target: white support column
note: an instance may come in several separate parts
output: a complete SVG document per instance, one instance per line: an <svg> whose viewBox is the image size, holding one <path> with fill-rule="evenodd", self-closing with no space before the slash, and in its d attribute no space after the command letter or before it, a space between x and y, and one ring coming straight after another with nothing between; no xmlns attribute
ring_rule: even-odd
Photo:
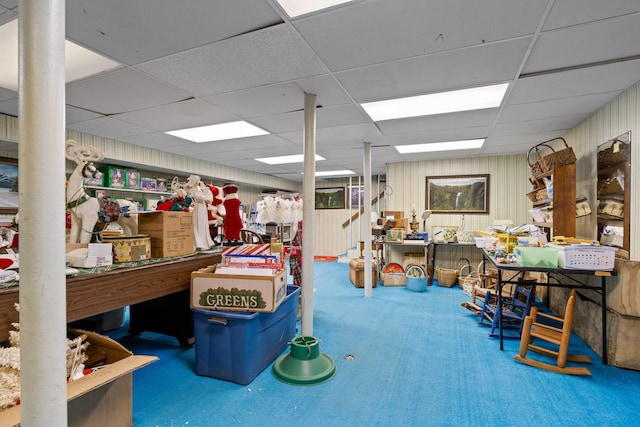
<svg viewBox="0 0 640 427"><path fill-rule="evenodd" d="M302 308L301 331L303 336L313 336L313 328L314 252L315 193L315 184L316 126L316 95L305 93L304 104L304 163L303 196L302 273Z"/></svg>
<svg viewBox="0 0 640 427"><path fill-rule="evenodd" d="M20 277L21 391L21 423L22 427L39 426L67 426L66 341L66 288L65 265L65 152L65 0L21 0L19 4L19 139Z"/></svg>
<svg viewBox="0 0 640 427"><path fill-rule="evenodd" d="M372 246L371 219L371 143L364 142L363 158L364 202L364 211L361 217L361 235L363 236L364 246L363 255L364 253L364 298L372 298L372 265L371 246Z"/></svg>

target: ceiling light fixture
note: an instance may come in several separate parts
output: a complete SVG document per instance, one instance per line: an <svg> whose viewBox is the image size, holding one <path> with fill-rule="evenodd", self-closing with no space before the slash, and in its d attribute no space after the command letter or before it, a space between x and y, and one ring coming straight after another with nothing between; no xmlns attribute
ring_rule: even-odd
<svg viewBox="0 0 640 427"><path fill-rule="evenodd" d="M319 172L317 170L315 174L317 177L338 176L342 176L355 175L355 172L350 170L336 170L334 171L323 171Z"/></svg>
<svg viewBox="0 0 640 427"><path fill-rule="evenodd" d="M164 132L170 135L198 143L209 142L241 138L255 136L259 136L268 134L268 132L260 128L245 121L238 121L212 125L210 125Z"/></svg>
<svg viewBox="0 0 640 427"><path fill-rule="evenodd" d="M399 145L395 146L396 150L401 154L414 153L429 152L446 151L481 148L485 140L484 138L480 139L453 141L421 144Z"/></svg>
<svg viewBox="0 0 640 427"><path fill-rule="evenodd" d="M373 121L379 121L456 112L499 107L507 90L509 83L430 94L365 103L360 104Z"/></svg>
<svg viewBox="0 0 640 427"><path fill-rule="evenodd" d="M297 155L292 155L282 156L263 158L257 158L254 160L271 165L283 164L300 163L304 163L304 154ZM316 154L315 159L316 161L325 160L323 157Z"/></svg>
<svg viewBox="0 0 640 427"><path fill-rule="evenodd" d="M67 83L117 68L123 65L89 50L74 43L66 40L65 45L65 80ZM19 60L18 33L18 20L16 19L0 26L0 56L3 60L3 64L0 68L0 87L15 91L18 91L18 64Z"/></svg>
<svg viewBox="0 0 640 427"><path fill-rule="evenodd" d="M352 1L353 0L277 0L281 7L284 9L288 16L292 18L334 6Z"/></svg>

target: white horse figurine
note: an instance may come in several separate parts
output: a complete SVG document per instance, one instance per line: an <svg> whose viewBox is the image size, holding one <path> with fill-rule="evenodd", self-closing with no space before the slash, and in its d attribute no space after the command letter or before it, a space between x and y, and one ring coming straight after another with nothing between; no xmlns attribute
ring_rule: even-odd
<svg viewBox="0 0 640 427"><path fill-rule="evenodd" d="M73 140L66 140L66 158L75 162L77 166L69 177L67 184L67 207L71 214L71 229L69 243L90 243L95 226L98 221L101 207L100 202L94 197L88 196L84 188L84 178L100 178L102 174L93 163L103 160L104 154L92 146L88 148L80 146ZM133 235L137 234L137 208L134 203L124 200L118 200L119 205L127 207L129 213L134 214L128 216L120 215L116 223L121 226L123 233Z"/></svg>

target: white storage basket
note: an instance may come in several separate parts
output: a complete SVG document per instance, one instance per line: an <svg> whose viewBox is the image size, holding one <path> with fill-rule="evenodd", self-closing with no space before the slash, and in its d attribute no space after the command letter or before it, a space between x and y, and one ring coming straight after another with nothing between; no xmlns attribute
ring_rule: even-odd
<svg viewBox="0 0 640 427"><path fill-rule="evenodd" d="M558 266L562 268L572 269L593 270L613 270L614 266L616 248L607 246L595 245L578 244L565 246L559 245L548 245L558 250Z"/></svg>

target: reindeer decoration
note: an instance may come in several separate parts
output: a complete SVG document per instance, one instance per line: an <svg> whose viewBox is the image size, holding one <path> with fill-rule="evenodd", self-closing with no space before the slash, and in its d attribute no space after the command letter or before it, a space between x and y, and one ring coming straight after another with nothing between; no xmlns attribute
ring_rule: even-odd
<svg viewBox="0 0 640 427"><path fill-rule="evenodd" d="M92 147L86 147L78 146L75 140L66 140L66 158L75 162L77 166L69 177L67 184L67 208L71 214L71 229L69 243L89 243L102 212L104 218L104 212L109 210L103 208L100 201L94 197L87 196L83 184L84 178L100 178L102 174L93 163L103 160L105 154ZM128 212L124 215L114 215L113 211L108 218L112 221L117 222L123 230L123 234L137 234L137 217L129 215L129 213L137 213L137 208L134 203L124 200L118 200L119 212Z"/></svg>

